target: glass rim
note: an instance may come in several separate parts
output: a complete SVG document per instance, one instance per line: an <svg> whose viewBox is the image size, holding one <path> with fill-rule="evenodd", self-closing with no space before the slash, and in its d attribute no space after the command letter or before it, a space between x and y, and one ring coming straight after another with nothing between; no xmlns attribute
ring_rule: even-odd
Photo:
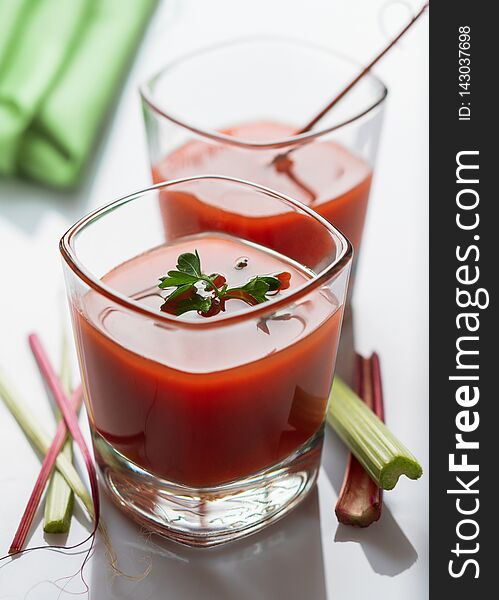
<svg viewBox="0 0 499 600"><path fill-rule="evenodd" d="M365 77L375 82L380 87L380 94L367 107L353 116L327 128L310 131L273 142L254 142L241 139L210 129L203 129L175 116L162 108L155 101L151 86L156 80L169 71L182 63L205 53L233 46L264 41L291 44L318 51L347 63L354 67L361 69L362 65L353 59L335 50L316 44L288 36L270 35L253 35L208 45L178 57L168 63L138 87L142 99L152 111L179 126L205 138L244 148L263 149L281 148L311 141L355 122L371 112L384 102L388 94L388 89L381 79L371 72L366 73Z"/></svg>
<svg viewBox="0 0 499 600"><path fill-rule="evenodd" d="M175 327L191 329L219 327L248 320L268 312L270 307L275 311L310 293L338 275L350 263L353 253L353 248L349 240L335 227L320 215L301 202L267 187L244 180L220 175L198 175L159 183L119 198L85 215L69 228L60 239L59 249L65 262L77 277L98 293L130 311ZM104 283L87 268L78 257L74 244L74 238L82 231L109 213L156 190L192 181L207 180L227 181L252 188L271 196L303 212L317 221L329 231L332 237L336 236L341 243L342 248L339 256L315 276L286 296L273 299L237 313L229 314L213 320L192 321L180 320L176 316L156 311L121 293Z"/></svg>

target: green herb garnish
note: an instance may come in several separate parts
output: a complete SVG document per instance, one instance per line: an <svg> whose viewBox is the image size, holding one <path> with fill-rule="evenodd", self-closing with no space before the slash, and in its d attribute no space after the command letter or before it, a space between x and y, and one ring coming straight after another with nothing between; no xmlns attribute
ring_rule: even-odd
<svg viewBox="0 0 499 600"><path fill-rule="evenodd" d="M167 296L161 310L170 314L180 315L190 311L195 311L202 316L207 317L213 316L224 310L226 301L232 299L239 299L250 305L254 305L267 301L269 297L288 287L291 276L287 271L275 275L255 276L244 285L240 287L229 287L226 279L222 274L216 273L207 275L202 272L200 257L196 249L193 253L185 253L180 255L177 260L176 270L168 271L167 276L160 278L159 289L174 288L172 292Z"/></svg>

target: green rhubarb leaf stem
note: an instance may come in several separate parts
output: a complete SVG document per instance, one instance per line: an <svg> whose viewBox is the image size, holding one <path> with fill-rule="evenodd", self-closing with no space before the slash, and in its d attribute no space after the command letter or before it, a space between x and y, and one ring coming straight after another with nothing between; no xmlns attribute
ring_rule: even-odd
<svg viewBox="0 0 499 600"><path fill-rule="evenodd" d="M418 479L422 474L422 468L417 460L386 426L339 377L335 377L332 388L327 420L377 485L386 490L390 490L394 488L400 476L405 475L411 479Z"/></svg>
<svg viewBox="0 0 499 600"><path fill-rule="evenodd" d="M11 413L16 420L26 436L43 457L47 452L51 444L51 438L47 432L41 426L38 419L33 413L20 399L1 371L0 372L0 396ZM89 517L93 520L94 516L94 510L92 498L72 463L64 454L60 453L56 461L56 468L62 475L84 507Z"/></svg>
<svg viewBox="0 0 499 600"><path fill-rule="evenodd" d="M44 520L44 531L48 533L67 533L69 530L73 509L74 497L73 491L63 476L57 469L52 474L49 482L45 505ZM68 339L64 332L62 340L62 347L60 373L60 377L65 393L69 397L72 390L71 363L69 353ZM72 438L68 437L61 451L61 452L71 463L73 460ZM55 413L57 421L60 421L61 417L60 411L56 408Z"/></svg>

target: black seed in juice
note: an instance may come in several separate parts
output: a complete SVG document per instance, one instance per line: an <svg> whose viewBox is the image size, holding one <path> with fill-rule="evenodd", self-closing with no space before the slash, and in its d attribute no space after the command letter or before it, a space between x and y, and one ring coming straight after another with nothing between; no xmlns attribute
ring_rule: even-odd
<svg viewBox="0 0 499 600"><path fill-rule="evenodd" d="M249 261L248 257L243 256L236 259L234 267L236 270L240 270L248 266Z"/></svg>

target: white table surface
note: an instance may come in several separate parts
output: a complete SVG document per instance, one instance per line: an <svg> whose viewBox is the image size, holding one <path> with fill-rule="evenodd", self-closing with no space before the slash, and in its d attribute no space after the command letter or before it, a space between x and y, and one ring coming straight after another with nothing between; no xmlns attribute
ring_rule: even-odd
<svg viewBox="0 0 499 600"><path fill-rule="evenodd" d="M428 247L428 16L424 18L376 70L390 90L355 297L357 346L366 354L374 349L381 353L388 424L422 461L426 475L417 483L405 479L386 496L382 520L364 531L337 525L334 508L347 454L333 433L328 432L319 484L311 496L287 518L246 540L209 550L190 550L154 536L146 536L104 499L103 515L123 570L138 575L149 565L151 573L139 582L111 575L100 543L84 574L92 600L123 599L254 600L266 599L357 600L368 597L401 600L422 600L428 596ZM26 334L33 329L40 333L55 358L58 354L63 287L57 244L59 237L70 224L88 210L150 183L136 85L168 59L210 42L260 32L285 34L328 45L364 61L408 15L403 3L389 5L384 14L384 31L379 23L384 0L232 1L168 0L158 7L81 190L63 194L18 181L0 181L0 364L47 428L53 426L44 390L26 344ZM0 555L7 550L39 468L39 459L0 401ZM61 596L58 587L81 566L82 554L67 556L49 551L39 551L0 564L0 600L69 598L85 589L79 576L71 579ZM66 543L78 542L86 536L84 516L78 512ZM39 519L29 545L44 543Z"/></svg>

